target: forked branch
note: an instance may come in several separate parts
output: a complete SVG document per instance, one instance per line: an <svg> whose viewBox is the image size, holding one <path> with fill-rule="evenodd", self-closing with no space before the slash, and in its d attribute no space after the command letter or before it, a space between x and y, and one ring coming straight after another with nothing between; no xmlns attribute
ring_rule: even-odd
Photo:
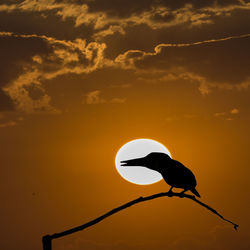
<svg viewBox="0 0 250 250"><path fill-rule="evenodd" d="M118 212L134 205L138 203L147 201L162 197L173 197L186 198L190 199L204 207L209 210L213 213L218 216L223 220L233 225L233 226L236 231L239 226L239 225L225 218L219 213L217 211L206 204L197 199L196 198L195 196L183 193L167 192L161 192L163 193L159 193L152 195L144 197L140 197L136 199L122 205L114 209L113 209L99 217L84 224L65 231L58 233L57 233L50 235L45 235L43 238L43 249L46 250L51 250L52 248L52 243L51 245L52 239L54 239L59 238L79 231L83 230L100 222L106 218Z"/></svg>

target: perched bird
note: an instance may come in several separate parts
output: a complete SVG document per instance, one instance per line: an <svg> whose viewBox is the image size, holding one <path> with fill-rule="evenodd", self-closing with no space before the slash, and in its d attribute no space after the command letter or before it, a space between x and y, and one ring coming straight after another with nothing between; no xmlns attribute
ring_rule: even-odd
<svg viewBox="0 0 250 250"><path fill-rule="evenodd" d="M181 163L175 160L171 159L169 155L164 153L158 152L153 152L144 157L121 161L121 166L138 166L145 167L152 170L159 172L162 176L168 185L172 186L169 191L172 191L173 187L178 188L183 188L183 193L189 190L194 194L199 197L200 197L199 193L195 188L197 184L194 174L186 167Z"/></svg>

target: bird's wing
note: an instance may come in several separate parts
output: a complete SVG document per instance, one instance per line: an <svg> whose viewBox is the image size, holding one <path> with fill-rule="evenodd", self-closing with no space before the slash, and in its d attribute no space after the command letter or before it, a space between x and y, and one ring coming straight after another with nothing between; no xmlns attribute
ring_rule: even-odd
<svg viewBox="0 0 250 250"><path fill-rule="evenodd" d="M176 170L179 169L178 174L180 178L182 176L190 185L195 187L197 183L196 182L195 176L194 175L190 169L189 169L180 162L175 160L172 161L174 161L173 163L175 164L173 164L176 168Z"/></svg>

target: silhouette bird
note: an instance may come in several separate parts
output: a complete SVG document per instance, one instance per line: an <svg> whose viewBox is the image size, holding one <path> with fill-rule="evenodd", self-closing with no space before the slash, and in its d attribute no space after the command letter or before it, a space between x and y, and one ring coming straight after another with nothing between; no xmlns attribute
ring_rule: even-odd
<svg viewBox="0 0 250 250"><path fill-rule="evenodd" d="M168 154L163 153L159 152L153 152L144 157L121 161L121 166L138 166L145 167L152 170L156 171L160 173L167 184L171 186L169 192L172 192L173 187L178 188L183 188L183 193L189 190L198 197L200 197L199 193L195 188L197 184L194 174L186 167L181 163L177 161L170 158Z"/></svg>

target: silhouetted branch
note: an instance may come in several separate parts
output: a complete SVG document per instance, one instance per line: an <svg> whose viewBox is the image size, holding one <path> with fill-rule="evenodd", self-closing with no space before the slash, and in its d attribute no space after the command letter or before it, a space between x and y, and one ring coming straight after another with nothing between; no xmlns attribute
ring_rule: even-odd
<svg viewBox="0 0 250 250"><path fill-rule="evenodd" d="M44 236L43 236L42 240L43 246L43 250L51 250L52 248L52 239L50 235L46 235Z"/></svg>
<svg viewBox="0 0 250 250"><path fill-rule="evenodd" d="M209 210L213 213L218 216L223 220L233 225L234 229L237 230L237 229L239 225L238 225L231 221L225 218L214 209L197 199L196 198L195 196L183 193L167 192L161 192L163 193L158 193L153 195L144 197L140 197L114 209L97 218L77 227L58 233L53 234L51 235L47 235L43 237L43 249L46 250L51 250L51 243L52 239L55 239L83 230L100 222L106 218L118 212L134 205L138 203L147 201L162 197L172 197L187 198L192 200Z"/></svg>

